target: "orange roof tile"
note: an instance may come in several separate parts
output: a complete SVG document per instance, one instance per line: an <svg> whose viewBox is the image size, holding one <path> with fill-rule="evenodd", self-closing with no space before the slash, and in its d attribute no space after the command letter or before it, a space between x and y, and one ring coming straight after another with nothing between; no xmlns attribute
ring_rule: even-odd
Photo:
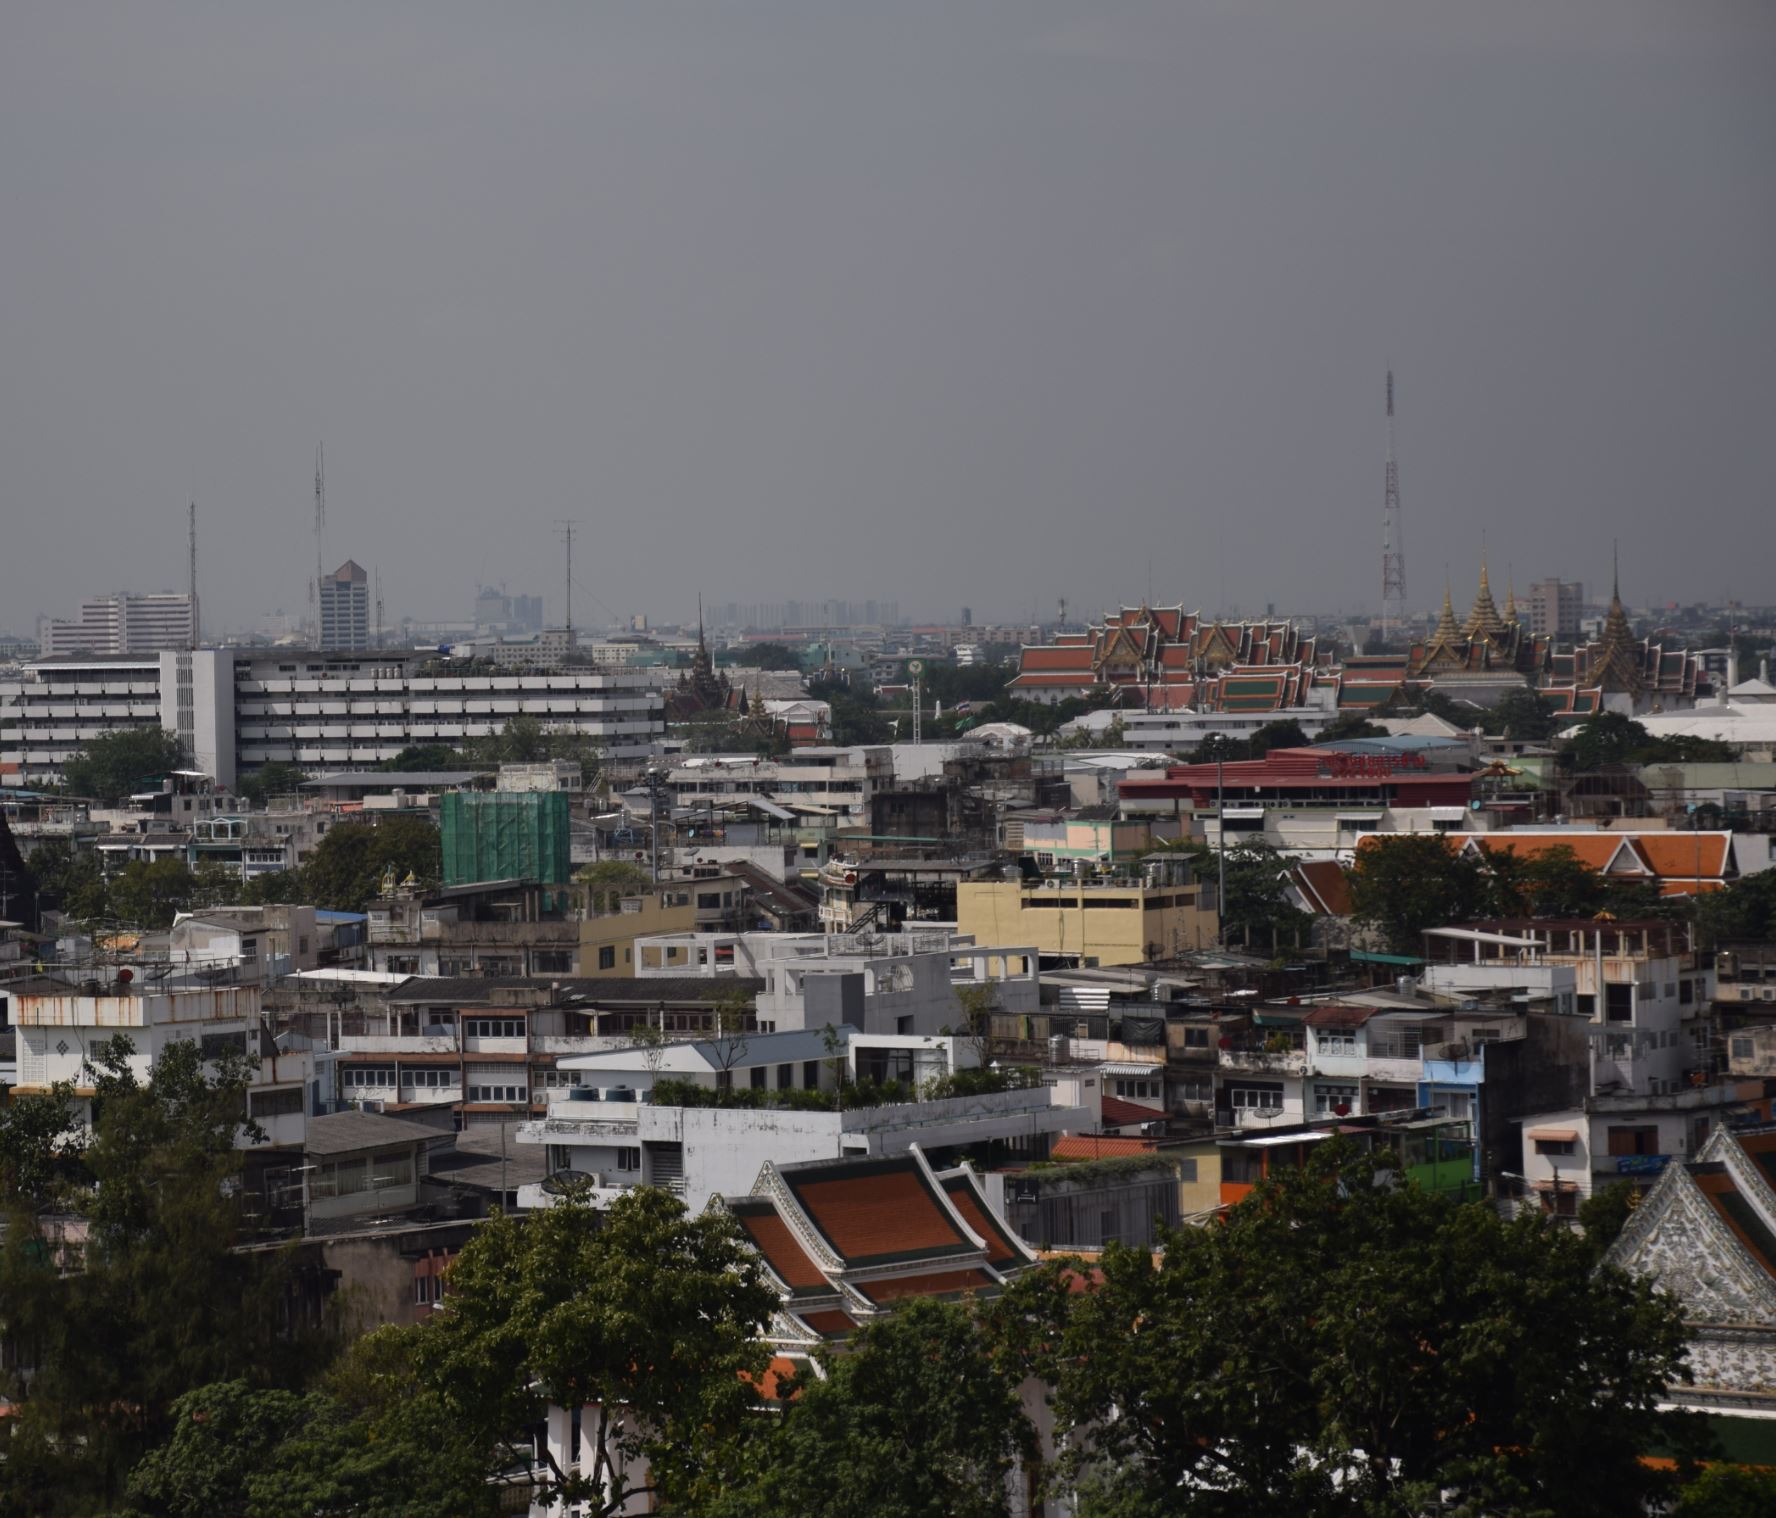
<svg viewBox="0 0 1776 1518"><path fill-rule="evenodd" d="M785 1167L781 1174L809 1219L838 1254L849 1263L906 1256L926 1252L965 1252L972 1248L956 1228L913 1158L898 1157L888 1160L854 1161L797 1172L799 1167Z"/></svg>
<svg viewBox="0 0 1776 1518"><path fill-rule="evenodd" d="M1472 846L1487 854L1507 853L1522 859L1537 858L1563 848L1569 851L1582 863L1599 872L1651 874L1652 870L1635 847L1635 835L1598 832L1527 833L1522 831L1472 835Z"/></svg>
<svg viewBox="0 0 1776 1518"><path fill-rule="evenodd" d="M1353 911L1348 879L1342 866L1335 860L1310 860L1296 865L1295 873L1299 883L1310 898L1318 902L1328 916L1347 916Z"/></svg>
<svg viewBox="0 0 1776 1518"><path fill-rule="evenodd" d="M1684 831L1680 832L1645 832L1634 835L1638 847L1653 869L1661 876L1676 878L1721 878L1725 874L1729 855L1730 833Z"/></svg>
<svg viewBox="0 0 1776 1518"><path fill-rule="evenodd" d="M741 1375L742 1380L753 1386L763 1401L772 1402L782 1399L782 1388L806 1368L805 1363L792 1357L779 1355L773 1356L763 1371L756 1376Z"/></svg>
<svg viewBox="0 0 1776 1518"><path fill-rule="evenodd" d="M857 1288L873 1303L880 1305L914 1296L936 1296L995 1289L997 1284L984 1271L977 1269L961 1269L902 1276L879 1281L857 1283Z"/></svg>
<svg viewBox="0 0 1776 1518"><path fill-rule="evenodd" d="M981 1197L974 1184L965 1174L946 1178L942 1184L951 1201L973 1232L986 1241L988 1263L998 1270L1028 1263L1028 1255L1008 1229L992 1212Z"/></svg>
<svg viewBox="0 0 1776 1518"><path fill-rule="evenodd" d="M799 1313L795 1315L811 1329L825 1338L844 1338L854 1331L857 1325L855 1319L843 1309L834 1308Z"/></svg>
<svg viewBox="0 0 1776 1518"><path fill-rule="evenodd" d="M1050 1158L1057 1160L1089 1160L1099 1158L1153 1152L1157 1146L1157 1139L1104 1135L1069 1135L1056 1138L1050 1150Z"/></svg>
<svg viewBox="0 0 1776 1518"><path fill-rule="evenodd" d="M742 1228L774 1274L794 1292L829 1289L827 1278L814 1263L771 1202L750 1200L733 1204L733 1211Z"/></svg>

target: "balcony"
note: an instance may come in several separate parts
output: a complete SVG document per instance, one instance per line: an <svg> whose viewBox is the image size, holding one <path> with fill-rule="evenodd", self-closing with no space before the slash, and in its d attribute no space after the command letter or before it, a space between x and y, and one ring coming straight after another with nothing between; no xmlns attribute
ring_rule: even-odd
<svg viewBox="0 0 1776 1518"><path fill-rule="evenodd" d="M457 1052L455 1034L400 1035L396 1034L378 1034L374 1035L341 1035L338 1040L338 1048L340 1053L417 1054L449 1054Z"/></svg>
<svg viewBox="0 0 1776 1518"><path fill-rule="evenodd" d="M1251 1048L1227 1048L1219 1051L1219 1064L1222 1069L1241 1072L1305 1075L1309 1068L1309 1055L1302 1049L1271 1050L1260 1046Z"/></svg>

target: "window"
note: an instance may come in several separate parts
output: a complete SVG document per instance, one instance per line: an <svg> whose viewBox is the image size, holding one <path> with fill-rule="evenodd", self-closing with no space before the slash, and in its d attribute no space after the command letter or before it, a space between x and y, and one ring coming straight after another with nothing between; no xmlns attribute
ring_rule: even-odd
<svg viewBox="0 0 1776 1518"><path fill-rule="evenodd" d="M1576 1152L1575 1139L1556 1139L1538 1138L1533 1141L1536 1155L1549 1156L1570 1156Z"/></svg>
<svg viewBox="0 0 1776 1518"><path fill-rule="evenodd" d="M1754 1058L1754 1041L1749 1037L1736 1037L1730 1039L1730 1053L1733 1061L1748 1061Z"/></svg>
<svg viewBox="0 0 1776 1518"><path fill-rule="evenodd" d="M443 1290L443 1278L435 1273L417 1274L414 1279L414 1303L420 1306L433 1306L442 1300Z"/></svg>
<svg viewBox="0 0 1776 1518"><path fill-rule="evenodd" d="M403 1068L402 1073L402 1084L409 1087L424 1090L448 1088L459 1084L459 1075L455 1069L444 1067L434 1068Z"/></svg>
<svg viewBox="0 0 1776 1518"><path fill-rule="evenodd" d="M1631 1126L1612 1126L1607 1130L1608 1146L1607 1153L1612 1156L1652 1155L1660 1152L1657 1125L1635 1125Z"/></svg>
<svg viewBox="0 0 1776 1518"><path fill-rule="evenodd" d="M204 1034L200 1040L200 1049L204 1060L213 1060L221 1058L227 1054L244 1054L246 1046L245 1034L240 1032L230 1033Z"/></svg>
<svg viewBox="0 0 1776 1518"><path fill-rule="evenodd" d="M558 949L540 949L533 952L534 972L538 974L561 973L570 973L572 969L572 955L570 951Z"/></svg>
<svg viewBox="0 0 1776 1518"><path fill-rule="evenodd" d="M552 1090L572 1089L582 1086L584 1072L576 1070L565 1070L553 1068L542 1068L535 1071L533 1077L533 1087L537 1089Z"/></svg>
<svg viewBox="0 0 1776 1518"><path fill-rule="evenodd" d="M615 946L601 946L598 951L597 966L599 970L610 970L615 968Z"/></svg>
<svg viewBox="0 0 1776 1518"><path fill-rule="evenodd" d="M706 910L713 909L720 909L722 905L722 895L718 892L701 892L697 894L696 903L698 909Z"/></svg>
<svg viewBox="0 0 1776 1518"><path fill-rule="evenodd" d="M1229 1105L1236 1110L1282 1109L1283 1104L1283 1087L1279 1084L1260 1085L1237 1085L1228 1087Z"/></svg>
<svg viewBox="0 0 1776 1518"><path fill-rule="evenodd" d="M755 1090L762 1090L766 1089L768 1071L765 1066L752 1066L749 1071L749 1088Z"/></svg>
<svg viewBox="0 0 1776 1518"><path fill-rule="evenodd" d="M298 1114L304 1110L304 1091L299 1086L268 1091L249 1093L249 1114L255 1118L266 1118Z"/></svg>
<svg viewBox="0 0 1776 1518"><path fill-rule="evenodd" d="M1693 1005L1695 998L1695 992L1694 983L1691 979L1685 978L1678 983L1679 1005Z"/></svg>
<svg viewBox="0 0 1776 1518"><path fill-rule="evenodd" d="M776 1071L776 1089L781 1090L792 1089L794 1084L794 1065L789 1063L778 1064Z"/></svg>
<svg viewBox="0 0 1776 1518"><path fill-rule="evenodd" d="M393 1088L397 1085L395 1067L349 1066L341 1070L341 1083L346 1090L371 1088Z"/></svg>
<svg viewBox="0 0 1776 1518"><path fill-rule="evenodd" d="M1613 1023L1632 1022L1634 1005L1634 986L1627 983L1606 984L1606 1021Z"/></svg>
<svg viewBox="0 0 1776 1518"><path fill-rule="evenodd" d="M387 972L393 974L417 974L419 970L419 961L417 956L405 955L389 955L386 960Z"/></svg>
<svg viewBox="0 0 1776 1518"><path fill-rule="evenodd" d="M1208 1076L1186 1076L1173 1079L1172 1087L1175 1099L1182 1102L1212 1102L1214 1091L1213 1077Z"/></svg>
<svg viewBox="0 0 1776 1518"><path fill-rule="evenodd" d="M1199 1049L1207 1048L1209 1044L1209 1030L1205 1028L1187 1028L1183 1030L1183 1047Z"/></svg>
<svg viewBox="0 0 1776 1518"><path fill-rule="evenodd" d="M615 1167L618 1171L635 1172L640 1170L640 1156L641 1152L639 1147L619 1147L616 1151Z"/></svg>
<svg viewBox="0 0 1776 1518"><path fill-rule="evenodd" d="M1115 1094L1121 1098L1154 1100L1159 1099L1161 1082L1157 1080L1118 1078L1115 1084Z"/></svg>
<svg viewBox="0 0 1776 1518"><path fill-rule="evenodd" d="M1318 1049L1321 1053L1353 1055L1357 1052L1356 1034L1354 1029L1342 1028L1323 1028L1316 1030L1315 1036Z"/></svg>
<svg viewBox="0 0 1776 1518"><path fill-rule="evenodd" d="M525 1103L528 1099L526 1089L522 1084L479 1084L468 1086L467 1099L470 1103L511 1104Z"/></svg>
<svg viewBox="0 0 1776 1518"><path fill-rule="evenodd" d="M805 1089L817 1089L820 1082L820 1062L816 1060L803 1061L802 1072L803 1078L802 1083Z"/></svg>
<svg viewBox="0 0 1776 1518"><path fill-rule="evenodd" d="M524 1038L526 1022L520 1018L475 1017L465 1020L465 1035L474 1038Z"/></svg>
<svg viewBox="0 0 1776 1518"><path fill-rule="evenodd" d="M1314 1108L1316 1115L1322 1116L1356 1111L1358 1090L1356 1084L1316 1084L1314 1091Z"/></svg>

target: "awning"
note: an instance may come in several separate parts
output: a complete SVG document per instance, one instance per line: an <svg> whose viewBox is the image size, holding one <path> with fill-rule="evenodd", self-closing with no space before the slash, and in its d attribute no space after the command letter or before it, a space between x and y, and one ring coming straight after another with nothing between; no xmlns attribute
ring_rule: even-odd
<svg viewBox="0 0 1776 1518"><path fill-rule="evenodd" d="M1575 1142L1578 1137L1577 1130L1569 1128L1535 1128L1527 1130L1526 1137L1534 1141Z"/></svg>

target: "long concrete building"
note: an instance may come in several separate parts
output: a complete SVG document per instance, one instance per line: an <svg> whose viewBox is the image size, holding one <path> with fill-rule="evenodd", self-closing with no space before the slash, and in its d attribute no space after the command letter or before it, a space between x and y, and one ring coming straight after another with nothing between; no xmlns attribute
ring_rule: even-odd
<svg viewBox="0 0 1776 1518"><path fill-rule="evenodd" d="M29 786L56 783L66 760L98 736L121 729L161 726L181 737L192 765L232 789L240 777L274 761L330 770L373 766L416 744L449 744L499 732L510 719L526 714L550 729L575 731L598 741L611 757L640 757L664 734L663 701L656 675L641 671L559 669L541 672L459 673L437 655L413 651L332 652L277 648L176 651L137 657L42 659L24 664L16 677L0 679L0 785Z"/></svg>

